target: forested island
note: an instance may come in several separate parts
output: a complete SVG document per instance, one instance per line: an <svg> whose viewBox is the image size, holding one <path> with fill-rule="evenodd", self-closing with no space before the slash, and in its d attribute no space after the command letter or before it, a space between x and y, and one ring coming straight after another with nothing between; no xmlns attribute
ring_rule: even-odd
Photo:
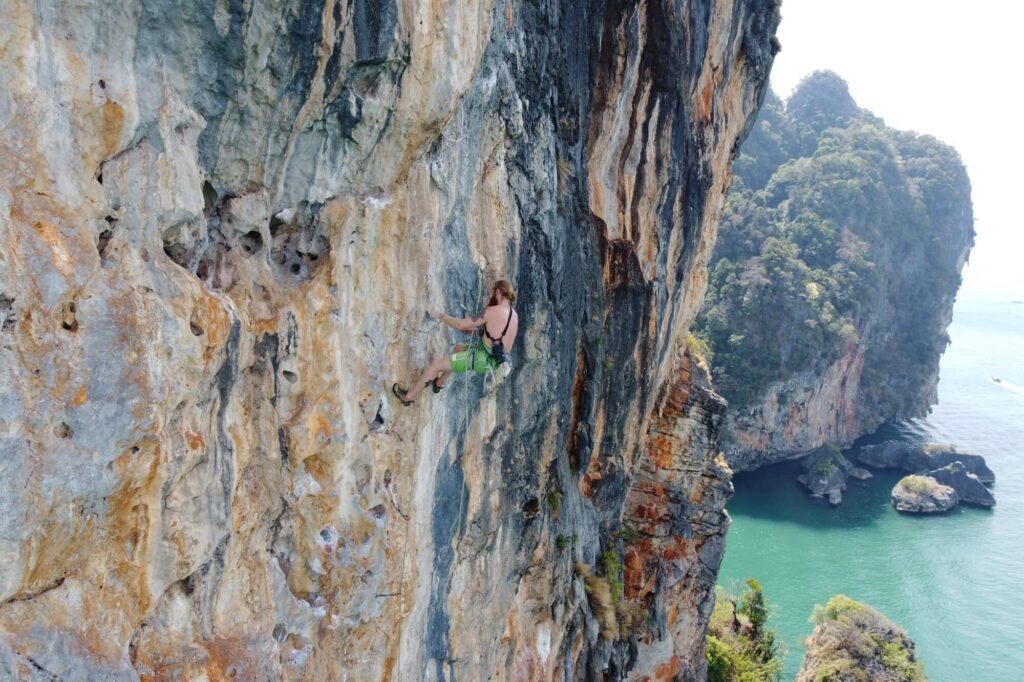
<svg viewBox="0 0 1024 682"><path fill-rule="evenodd" d="M843 447L884 422L923 416L935 402L939 359L947 344L953 303L974 235L969 179L956 151L933 137L888 128L880 118L856 105L841 77L827 71L807 76L785 103L771 93L734 166L736 178L723 217L710 269L706 302L695 327L695 342L709 355L717 388L730 403L722 443L732 468L744 470L800 455L828 443Z"/></svg>

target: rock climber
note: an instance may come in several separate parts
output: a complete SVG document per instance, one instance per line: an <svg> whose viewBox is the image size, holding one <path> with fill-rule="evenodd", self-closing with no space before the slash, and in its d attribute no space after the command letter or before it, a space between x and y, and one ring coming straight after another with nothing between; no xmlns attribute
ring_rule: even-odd
<svg viewBox="0 0 1024 682"><path fill-rule="evenodd" d="M395 383L391 390L404 406L410 406L415 399L429 384L435 394L441 391L445 381L451 373L461 373L472 370L481 375L497 370L504 362L516 339L519 319L512 306L516 296L513 286L507 280L499 280L494 284L489 302L482 314L475 318L456 318L439 311L430 311L429 316L461 332L470 333L482 328L482 336L468 347L464 344L455 344L451 355L435 357L408 391Z"/></svg>

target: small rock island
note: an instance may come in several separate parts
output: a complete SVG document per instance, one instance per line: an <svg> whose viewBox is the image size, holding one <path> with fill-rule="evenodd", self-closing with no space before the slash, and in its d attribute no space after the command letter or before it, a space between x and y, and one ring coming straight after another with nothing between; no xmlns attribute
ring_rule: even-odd
<svg viewBox="0 0 1024 682"><path fill-rule="evenodd" d="M862 447L849 452L858 464L879 469L899 469L909 473L892 489L892 503L900 512L921 513L937 513L946 511L959 504L987 507L995 506L995 499L988 486L994 483L995 475L981 456L958 451L954 445L933 443L917 445L894 440ZM826 499L834 506L840 505L849 477L861 480L873 477L868 470L857 466L834 444L829 443L810 452L801 460L801 473L796 480L807 488L815 499Z"/></svg>
<svg viewBox="0 0 1024 682"><path fill-rule="evenodd" d="M842 682L866 681L879 682L927 682L922 663L915 658L915 644L906 633L883 615L869 606L842 595L835 595L826 605L816 607L813 619L816 625L811 637L807 639L807 649L803 665L795 682L818 682L824 680Z"/></svg>
<svg viewBox="0 0 1024 682"><path fill-rule="evenodd" d="M988 486L995 482L995 475L982 456L958 451L955 445L932 443L916 446L898 441L887 441L880 444L862 447L857 454L857 461L871 467L901 469L911 474L898 481L892 492L892 503L900 512L923 513L944 512L959 504L987 507L995 506L995 499Z"/></svg>

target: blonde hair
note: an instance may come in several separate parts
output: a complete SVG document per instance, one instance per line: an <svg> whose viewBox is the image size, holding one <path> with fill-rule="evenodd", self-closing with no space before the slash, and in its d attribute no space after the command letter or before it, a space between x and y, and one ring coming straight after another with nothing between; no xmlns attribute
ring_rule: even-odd
<svg viewBox="0 0 1024 682"><path fill-rule="evenodd" d="M516 293L511 284L506 280L499 280L492 286L492 291L500 291L504 298L510 302L514 302L516 298Z"/></svg>

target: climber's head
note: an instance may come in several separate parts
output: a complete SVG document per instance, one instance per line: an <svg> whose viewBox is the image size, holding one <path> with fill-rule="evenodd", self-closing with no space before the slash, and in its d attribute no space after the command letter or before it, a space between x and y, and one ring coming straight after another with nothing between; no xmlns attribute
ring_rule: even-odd
<svg viewBox="0 0 1024 682"><path fill-rule="evenodd" d="M515 291L510 283L505 280L498 280L492 288L492 295L488 304L490 306L499 304L502 300L506 300L510 303L514 303L516 296Z"/></svg>

